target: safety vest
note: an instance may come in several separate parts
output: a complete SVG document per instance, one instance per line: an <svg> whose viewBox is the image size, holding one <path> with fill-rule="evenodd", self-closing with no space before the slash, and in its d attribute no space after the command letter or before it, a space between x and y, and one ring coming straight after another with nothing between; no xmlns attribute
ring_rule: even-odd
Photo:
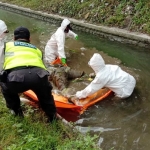
<svg viewBox="0 0 150 150"><path fill-rule="evenodd" d="M46 69L43 63L42 58L42 52L37 48L33 45L29 43L25 42L17 41L13 42L10 42L6 43L5 48L5 59L3 67L4 70L10 69L21 66L36 66L42 68L46 70Z"/></svg>

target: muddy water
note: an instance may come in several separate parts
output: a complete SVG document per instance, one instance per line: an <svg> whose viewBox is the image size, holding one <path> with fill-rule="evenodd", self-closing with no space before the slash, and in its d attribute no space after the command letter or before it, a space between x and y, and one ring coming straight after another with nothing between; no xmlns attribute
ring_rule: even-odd
<svg viewBox="0 0 150 150"><path fill-rule="evenodd" d="M76 31L75 32L79 34L79 40L77 41L70 39L66 39L66 47L65 47L67 55L68 65L74 68L79 70L83 70L87 73L91 73L92 71L87 64L91 56L96 52L100 53L103 57L106 63L112 64L116 64L120 66L126 71L133 75L136 78L137 82L136 88L131 97L125 100L120 100L116 101L111 97L107 98L104 100L91 107L82 115L80 117L77 124L81 132L85 132L89 131L93 134L99 134L99 140L98 144L102 147L103 150L110 150L111 148L114 150L149 150L150 145L149 141L150 137L150 94L149 92L150 80L149 76L150 72L150 66L149 68L150 60L150 50L129 45L114 42L103 39L98 38L88 34L84 34ZM57 27L44 22L39 21L34 19L4 11L0 9L0 19L5 20L9 28L10 32L8 39L12 39L13 30L17 27L22 25L28 27L31 32L31 42L36 45L42 50L43 50L46 43L52 33ZM80 90L87 85L87 82L82 82L84 83L77 82L75 86Z"/></svg>

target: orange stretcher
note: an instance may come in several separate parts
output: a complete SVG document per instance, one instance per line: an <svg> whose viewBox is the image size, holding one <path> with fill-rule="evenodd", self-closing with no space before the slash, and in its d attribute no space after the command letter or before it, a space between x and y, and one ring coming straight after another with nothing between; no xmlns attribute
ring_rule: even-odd
<svg viewBox="0 0 150 150"><path fill-rule="evenodd" d="M70 103L68 100L68 98L61 96L63 95L58 95L54 93L52 93L54 98L55 104L57 109L57 113L59 114L68 121L74 121L78 120L79 115L81 115L87 108L104 99L109 96L112 92L112 91L106 88L104 88L93 94L84 99L80 99L80 100L73 103ZM23 94L29 97L35 101L38 101L38 99L34 92L30 90L27 91Z"/></svg>
<svg viewBox="0 0 150 150"><path fill-rule="evenodd" d="M67 64L62 64L62 63L59 57L58 57L50 64L54 65L58 65L59 64L65 66L67 66Z"/></svg>
<svg viewBox="0 0 150 150"><path fill-rule="evenodd" d="M51 64L61 64L61 61L58 56Z"/></svg>

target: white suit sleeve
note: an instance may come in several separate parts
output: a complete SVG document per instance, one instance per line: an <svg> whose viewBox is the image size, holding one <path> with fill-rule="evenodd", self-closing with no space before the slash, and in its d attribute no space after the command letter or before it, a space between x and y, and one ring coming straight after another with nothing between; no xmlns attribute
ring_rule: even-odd
<svg viewBox="0 0 150 150"><path fill-rule="evenodd" d="M94 80L83 90L76 92L76 97L80 99L83 98L85 98L90 95L96 92L105 86L105 82L108 82L106 81L102 81L96 76Z"/></svg>
<svg viewBox="0 0 150 150"><path fill-rule="evenodd" d="M67 37L68 37L74 38L78 35L73 32L74 31L69 30L68 34L67 32Z"/></svg>

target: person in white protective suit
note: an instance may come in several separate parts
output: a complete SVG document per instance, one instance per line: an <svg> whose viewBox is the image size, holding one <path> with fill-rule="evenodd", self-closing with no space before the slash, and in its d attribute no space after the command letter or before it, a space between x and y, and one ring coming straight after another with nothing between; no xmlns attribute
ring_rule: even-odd
<svg viewBox="0 0 150 150"><path fill-rule="evenodd" d="M136 83L136 81L134 77L128 73L122 70L119 66L115 65L110 65L108 64L106 65L103 59L100 54L96 53L94 53L94 54L88 63L89 66L94 70L96 75L93 81L83 90L76 92L76 96L78 99L85 98L90 95L105 87L108 88L114 92L117 97L121 98L125 98L129 97L132 93L135 87Z"/></svg>
<svg viewBox="0 0 150 150"><path fill-rule="evenodd" d="M47 43L45 47L45 59L46 63L50 63L50 64L58 57L61 61L62 64L66 64L66 57L64 48L65 42L65 38L67 37L71 37L76 39L76 40L78 39L78 35L76 34L72 31L71 31L72 29L70 25L70 21L68 19L64 19L61 24L61 25L57 30L51 37Z"/></svg>
<svg viewBox="0 0 150 150"><path fill-rule="evenodd" d="M4 21L0 20L0 72L1 72L3 68L4 58L4 42L6 42L6 36L7 38L6 33L10 32L7 30L7 27Z"/></svg>

